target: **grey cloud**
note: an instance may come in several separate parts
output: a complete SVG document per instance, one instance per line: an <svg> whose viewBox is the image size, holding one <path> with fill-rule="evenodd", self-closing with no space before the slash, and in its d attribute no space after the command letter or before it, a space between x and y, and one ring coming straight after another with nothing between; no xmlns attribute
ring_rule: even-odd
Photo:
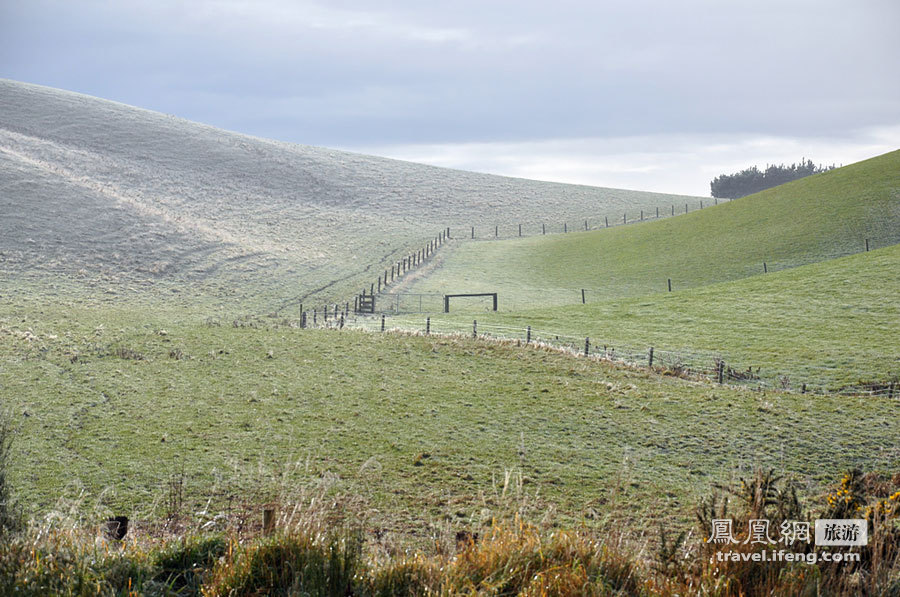
<svg viewBox="0 0 900 597"><path fill-rule="evenodd" d="M479 2L427 3L404 1L379 6L368 2L59 2L39 0L4 7L1 46L6 76L86 92L254 134L320 145L507 141L671 133L841 134L862 127L895 124L900 114L900 79L891 75L900 44L890 28L900 20L900 9L887 2L631 2Z"/></svg>

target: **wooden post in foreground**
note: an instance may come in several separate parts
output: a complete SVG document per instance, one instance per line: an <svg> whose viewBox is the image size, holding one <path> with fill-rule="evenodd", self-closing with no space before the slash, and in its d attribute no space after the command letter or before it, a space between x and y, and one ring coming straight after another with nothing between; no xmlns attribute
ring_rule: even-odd
<svg viewBox="0 0 900 597"><path fill-rule="evenodd" d="M276 522L276 513L275 509L271 507L268 507L263 510L263 534L268 535L272 534L275 530Z"/></svg>

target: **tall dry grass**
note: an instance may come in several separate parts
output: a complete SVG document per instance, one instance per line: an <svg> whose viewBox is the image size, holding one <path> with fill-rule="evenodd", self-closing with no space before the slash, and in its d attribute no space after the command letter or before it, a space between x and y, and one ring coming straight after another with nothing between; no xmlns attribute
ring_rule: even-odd
<svg viewBox="0 0 900 597"><path fill-rule="evenodd" d="M415 551L389 545L367 533L350 500L343 500L328 488L280 494L281 502L264 506L277 512L275 530L267 534L261 525L234 524L210 534L201 534L200 524L154 534L160 527L147 526L119 543L104 537L100 525L90 526L86 521L99 515L87 502L72 501L51 517L22 530L0 545L0 595L202 595L208 597L232 595L354 595L363 596L412 595L711 595L724 596L785 595L900 595L900 478L850 471L823 496L806 503L791 483L763 470L733 485L717 487L698 505L695 532L659 533L656 545L634 539L636 529L558 529L546 521L527 522L522 513L531 501L508 473L496 490L507 506L489 526L434 538L430 546ZM715 555L722 550L751 553L763 547L742 541L750 519L770 519L773 539L778 539L780 523L825 518L865 518L870 526L870 543L856 550L861 556L859 563L720 561ZM732 518L739 543L726 545L706 542L714 518ZM821 554L826 548L799 543L790 549L803 554Z"/></svg>

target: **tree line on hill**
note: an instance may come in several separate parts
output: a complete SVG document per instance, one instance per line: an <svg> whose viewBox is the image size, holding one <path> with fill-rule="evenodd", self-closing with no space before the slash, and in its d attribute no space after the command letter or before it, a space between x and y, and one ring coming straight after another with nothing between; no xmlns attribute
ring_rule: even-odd
<svg viewBox="0 0 900 597"><path fill-rule="evenodd" d="M754 166L733 174L724 174L716 177L710 184L712 197L735 199L786 183L795 180L834 169L834 165L828 166L816 165L810 160L803 158L799 164L783 165L768 165L765 170L761 170Z"/></svg>

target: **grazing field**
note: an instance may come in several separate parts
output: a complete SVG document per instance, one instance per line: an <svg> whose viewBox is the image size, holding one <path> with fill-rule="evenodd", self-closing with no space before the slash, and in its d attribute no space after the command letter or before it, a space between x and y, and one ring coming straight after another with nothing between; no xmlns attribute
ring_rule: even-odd
<svg viewBox="0 0 900 597"><path fill-rule="evenodd" d="M489 312L482 303L454 302L451 314L430 314L432 329L470 331L474 317L483 333L523 337L527 326L532 326L534 339L553 340L555 336L590 337L595 347L610 345L620 353L641 352L644 359L649 346L657 348L657 362L662 362L664 351L672 351L684 361L698 359L700 365L711 368L716 357L740 371L751 367L766 385L798 390L805 383L811 391L884 390L900 376L900 305L895 298L900 294L900 244L884 249L739 280L673 292L658 292L639 297L609 298L587 292L587 304ZM390 317L387 325L422 329L425 315ZM499 289L500 307L506 303L506 293ZM759 383L752 377L747 383ZM895 394L900 396L900 383Z"/></svg>
<svg viewBox="0 0 900 597"><path fill-rule="evenodd" d="M274 319L259 320L246 327L177 321L165 312L62 309L42 305L37 311L4 308L0 316L0 389L17 426L10 479L32 515L51 511L60 497L76 497L140 520L164 515L176 481L187 511L224 509L230 504L276 500L303 488L325 488L335 494L356 496L356 507L376 524L422 538L436 525L467 527L485 525L506 500L516 500L534 518L553 512L560 522L597 524L610 518L689 520L696 496L759 465L782 471L813 492L851 466L888 470L900 457L900 403L857 398L749 392L615 367L602 362L508 344L462 339L280 327Z"/></svg>
<svg viewBox="0 0 900 597"><path fill-rule="evenodd" d="M746 382L771 387L820 391L873 390L890 394L900 375L900 320L897 301L900 243L900 150L677 218L601 231L514 240L464 243L423 275L401 288L400 292L432 294L431 310L440 310L439 295L446 293L498 292L500 312L491 314L487 300L457 300L450 315L431 313L434 329L469 330L476 314L483 332L523 337L526 326L534 328L535 337L554 339L558 335L593 339L593 345L618 347L619 354L638 353L646 360L649 347L670 352L669 363L683 361L711 370L718 358L747 377ZM390 325L420 329L425 315L393 318ZM388 294L381 304L392 303Z"/></svg>
<svg viewBox="0 0 900 597"><path fill-rule="evenodd" d="M301 302L345 300L386 267L450 226L532 224L549 219L579 219L689 201L696 204L698 198L540 182L451 170L333 150L254 138L92 97L0 79L0 268L7 289L53 277L81 284L132 286L135 293L163 296L182 291L181 302L208 306L229 305L247 312L289 311Z"/></svg>
<svg viewBox="0 0 900 597"><path fill-rule="evenodd" d="M707 531L713 488L734 487L740 525L764 515L807 519L814 510L840 516L835 503L888 521L900 517L900 400L835 392L874 389L899 391L900 151L687 215L593 232L572 231L629 213L697 203L698 198L544 183L463 172L252 138L85 96L0 79L0 499L0 553L0 593L121 594L216 594L296 592L320 581L336 594L473 593L493 590L576 593L581 589L673 594L764 586L768 595L803 586L851 594L858 586L889 587L895 567L896 531L881 523L860 582L826 567L719 568L702 536L666 543L665 532ZM430 334L421 334L427 313L387 318L382 333L380 317L328 323L331 329L300 329L300 308L346 300L401 258L448 226L455 238L421 268L390 289L396 294L499 292L500 312L486 314L478 300L430 317ZM685 372L679 353L759 375L757 390L722 384ZM112 551L95 527L112 514L131 517L139 538ZM614 364L595 355L599 347L658 354L655 369ZM591 358L522 339L527 325L534 340L592 342ZM285 533L260 538L259 510L278 511ZM471 242L465 237L515 236L521 223L528 238ZM11 508L21 507L32 522L21 533ZM646 554L650 539L661 542L652 560ZM812 389L817 395L771 390Z"/></svg>
<svg viewBox="0 0 900 597"><path fill-rule="evenodd" d="M766 269L771 272L823 261L865 251L867 238L872 249L900 243L900 150L888 154L791 183L734 201L673 218L591 232L510 240L466 243L442 261L441 268L409 287L410 292L502 292L504 310L581 302L580 288L587 289L591 300L641 296L666 291L668 278L676 291L758 275Z"/></svg>

